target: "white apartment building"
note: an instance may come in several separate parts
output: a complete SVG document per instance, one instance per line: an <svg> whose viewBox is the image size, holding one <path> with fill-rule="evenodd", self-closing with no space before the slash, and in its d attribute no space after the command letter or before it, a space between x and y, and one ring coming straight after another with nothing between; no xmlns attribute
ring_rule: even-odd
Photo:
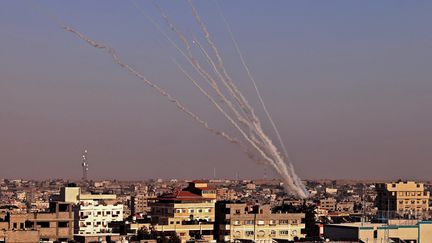
<svg viewBox="0 0 432 243"><path fill-rule="evenodd" d="M123 206L121 203L117 203L115 194L81 194L81 191L79 187L65 187L61 189L60 198L61 201L67 202L75 204L74 211L74 235L91 236L96 236L119 235L112 232L112 228L110 224L113 222L123 221Z"/></svg>

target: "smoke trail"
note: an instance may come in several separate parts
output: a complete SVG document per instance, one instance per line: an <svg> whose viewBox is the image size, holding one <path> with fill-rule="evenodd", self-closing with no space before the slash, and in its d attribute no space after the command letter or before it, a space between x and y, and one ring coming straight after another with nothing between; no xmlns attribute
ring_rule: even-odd
<svg viewBox="0 0 432 243"><path fill-rule="evenodd" d="M238 89L230 77L227 72L222 58L217 47L210 36L210 34L206 26L199 15L196 9L191 0L187 0L191 9L196 21L200 27L201 30L207 42L210 46L217 60L218 66L224 76L224 80L227 82L230 92L232 89L233 97L246 114L248 114L249 118L255 122L259 122L252 108L247 101L243 95Z"/></svg>
<svg viewBox="0 0 432 243"><path fill-rule="evenodd" d="M267 108L263 99L260 91L257 85L257 83L250 70L245 60L244 56L234 35L231 27L224 14L223 13L222 8L219 2L220 1L216 1L218 6L221 17L226 27L229 34L230 38L234 45L235 49L246 72L248 77L252 83L260 103L267 117L270 122L280 144L286 159L289 164L290 169L292 174L295 178L294 179L298 185L302 185L303 183L294 172L293 164L290 161L290 157L287 151L285 144L275 123Z"/></svg>
<svg viewBox="0 0 432 243"><path fill-rule="evenodd" d="M286 164L276 148L268 137L263 131L258 118L242 94L235 85L224 67L223 61L215 44L211 38L209 33L204 23L201 19L191 0L187 0L191 8L196 21L200 27L203 34L207 42L212 49L215 56L216 56L218 63L218 67L224 75L228 83L235 93L233 95L235 99L239 102L241 106L250 116L250 122L262 143L257 143L257 140L254 138L256 144L252 144L256 149L256 145L259 145L261 151L265 151L266 156L264 157L283 178L286 183L287 190L294 191L299 196L304 198L308 195L301 181L294 172L292 165L288 168ZM276 126L275 126L277 134L278 132ZM253 83L255 83L252 75ZM243 64L245 64L244 59L243 60ZM249 139L248 142L252 142Z"/></svg>
<svg viewBox="0 0 432 243"><path fill-rule="evenodd" d="M264 150L252 139L247 135L246 134L239 126L219 105L197 82L197 81L192 78L179 64L178 66L180 70L185 74L187 78L191 80L198 89L213 103L217 108L231 123L243 136L245 139L247 141L255 148L266 161L268 161L273 164L275 162L269 157L268 157ZM293 185L293 182L288 183ZM289 172L286 170L283 170L287 171L283 173L285 173ZM282 169L282 170L284 169L283 168L279 168Z"/></svg>
<svg viewBox="0 0 432 243"><path fill-rule="evenodd" d="M274 162L263 150L270 145L263 146L262 143L255 139L253 139L244 133L240 127L231 119L227 118L234 126L243 136L261 155L263 157L273 165L280 174L282 174L285 179L286 183L290 189L295 191L295 193L303 197L302 192L298 192L296 188L296 183L290 179L294 177L289 176L289 172L284 164L280 166L281 162ZM221 75L215 66L214 62L209 56L204 49L200 47L199 43L196 39L195 42L199 46L201 51L204 53L207 60L211 63L214 68L215 72L220 76L221 81L225 84L232 84L227 87L230 92L232 96L238 100L241 105L243 110L247 111L249 114L253 114L253 111L247 103L244 98L245 97L238 98L237 94L241 95L241 93L237 90L233 92L233 89L231 89L234 85L230 80L228 76L228 81L223 77ZM167 23L171 30L175 32L179 38L184 44L186 48L187 52L188 60L196 60L193 56L190 46L186 38L175 26L168 17L158 5L154 3L155 6L159 11L162 17ZM254 122L250 122L247 124L251 131L256 131L256 129L262 130L261 129L258 125L259 125L259 120L255 117ZM213 80L206 71L203 77L209 80ZM235 109L229 105L229 106L234 112L237 116L240 121L242 121ZM216 91L220 90L215 87L215 83L211 81L213 87ZM213 102L218 108L222 112L224 112L217 104L216 102ZM276 153L276 157L279 157L277 150L273 149ZM193 82L195 86L199 86L195 80ZM186 74L190 80L193 78ZM208 97L207 98L211 99L208 94L204 94ZM220 66L224 69L223 62ZM201 72L200 67L197 71ZM203 94L203 91L200 87L200 90ZM195 67L197 65L191 64ZM262 131L258 133L263 134ZM275 158L279 161L282 159L279 159ZM168 36L165 33L164 36ZM205 29L205 26L202 28ZM221 56L217 54L219 57ZM172 41L169 42L173 43Z"/></svg>
<svg viewBox="0 0 432 243"><path fill-rule="evenodd" d="M183 33L179 30L160 7L154 2L153 2L155 6L159 11L161 15L172 31L176 33L180 40L184 45L187 51L185 52L167 35L159 25L140 8L135 3L134 5L156 28L173 47L188 60L193 67L201 76L203 78L208 81L210 85L221 99L221 101L228 105L241 123L250 126L239 114L237 110L233 107L231 103L221 92L215 81L207 71L202 68L196 58L192 54L190 45ZM201 93L203 93L230 122L236 128L243 134L245 133L240 127L213 98L208 92L204 90L192 76L177 62L174 59L173 61L186 77L198 88ZM213 66L214 70L218 75L222 81L224 81L222 76L216 67L213 61L209 56L206 51L202 48L197 40L192 41L199 46L202 52L206 54L208 62ZM262 162L262 161L256 159L253 153L243 144L239 143L243 150L245 151L249 158ZM253 140L255 144L259 141Z"/></svg>
<svg viewBox="0 0 432 243"><path fill-rule="evenodd" d="M175 25L170 19L166 13L162 10L156 2L153 2L153 4L158 10L161 16L167 24L172 31L177 35L180 40L184 45L186 49L186 53L181 50L169 36L164 33L159 26L156 26L163 35L189 62L192 66L200 75L203 79L207 81L221 101L227 105L234 114L239 122L243 125L249 126L248 122L245 119L240 113L233 105L231 101L223 94L221 90L217 84L216 79L211 76L211 74L204 69L193 55L191 47L188 40L185 36ZM218 72L221 81L228 90L230 94L234 97L234 91L230 87L225 79ZM152 23L156 23L153 20Z"/></svg>
<svg viewBox="0 0 432 243"><path fill-rule="evenodd" d="M275 147L268 143L269 139L268 138L266 144L259 140L267 140L261 137L266 136L262 131L259 125L259 121L256 117L255 119L249 119L248 124L250 130L258 134L259 139L254 136L245 134L239 126L234 122L232 120L230 121L234 126L242 135L245 139L260 155L268 163L284 178L285 184L288 190L301 197L306 197L305 193L301 190L298 189L298 185L292 180L295 177L290 176L290 172L287 168L277 151ZM189 58L193 58L193 55L191 53L191 48L187 40L184 36L175 26L169 19L167 15L157 6L156 6L161 14L162 18L166 21L171 30L175 32L178 36L181 41L185 44L188 54ZM241 108L253 115L252 109L244 105L240 97L240 103L243 107ZM208 61L214 64L211 66L215 67L214 61L212 59L209 55L205 55ZM237 98L237 94L239 91L231 92L231 95ZM221 81L226 83L231 82L222 77ZM203 48L199 48L203 53L207 54ZM198 41L195 40L195 43L200 46ZM217 67L214 72L218 73ZM197 83L195 80L194 83L197 87ZM232 87L233 84L232 85L227 88ZM209 98L209 95L205 95ZM189 74L189 79L191 79Z"/></svg>
<svg viewBox="0 0 432 243"><path fill-rule="evenodd" d="M215 79L205 69L201 67L192 54L191 47L189 43L182 33L177 30L177 34L185 45L187 52L186 57L195 69L210 85L216 93L229 107L234 113L240 124L236 122L216 101L216 100L195 81L193 82L200 90L207 97L241 134L244 139L248 142L265 162L272 166L282 177L285 183L284 184L288 191L293 193L302 198L307 196L296 182L296 176L291 168L287 167L277 149L262 129L259 120L243 95L235 85L225 68L221 57L204 24L201 20L191 1L188 1L193 9L195 17L200 25L203 32L217 59L217 63L208 55L206 60L212 63L220 80L246 116L243 116L229 101L222 93ZM110 55L114 62L147 84L176 105L182 111L188 115L211 132L224 138L233 143L239 144L247 153L252 159L255 155L244 144L224 133L209 127L207 123L189 110L175 98L158 86L150 81L127 64L121 61L114 49L102 43L93 40L71 27L59 24L62 29L73 34L90 45L96 48L105 50ZM239 125L244 123L249 129L249 136ZM174 32L177 29L171 23L170 27ZM193 79L187 72L183 72L191 79Z"/></svg>
<svg viewBox="0 0 432 243"><path fill-rule="evenodd" d="M121 61L114 49L102 43L97 42L93 40L76 30L71 27L62 25L61 28L66 31L75 34L79 38L87 43L92 46L99 49L104 49L110 55L114 62L141 80L145 82L149 86L157 91L161 95L167 98L171 102L175 104L177 108L178 108L196 121L203 126L209 131L217 135L221 136L227 140L232 143L238 144L240 142L236 139L231 137L224 132L219 131L213 128L209 127L208 123L203 120L184 106L182 103L175 98L160 87L147 79L146 77L139 73L127 64Z"/></svg>

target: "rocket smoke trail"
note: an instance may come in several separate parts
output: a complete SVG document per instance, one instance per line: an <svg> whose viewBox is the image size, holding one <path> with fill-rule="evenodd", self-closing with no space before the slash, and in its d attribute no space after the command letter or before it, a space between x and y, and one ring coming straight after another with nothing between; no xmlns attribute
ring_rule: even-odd
<svg viewBox="0 0 432 243"><path fill-rule="evenodd" d="M235 38L231 27L224 14L223 13L222 8L218 0L217 2L216 0L222 20L226 26L228 32L232 42L233 42L236 51L240 59L241 63L245 70L247 75L251 82L254 88L260 103L278 139L280 145L284 153L285 158L289 164L290 169L295 181L300 185L302 184L300 178L295 174L293 166L290 162L290 158L288 153L284 142L276 125L265 104L260 91L258 87L254 77L251 72L246 62L243 54L236 39Z"/></svg>
<svg viewBox="0 0 432 243"><path fill-rule="evenodd" d="M175 25L164 11L153 0L153 5L157 8L162 18L166 23L171 31L175 33L185 49L184 51L163 31L161 27L140 9L138 9L157 29L167 40L189 63L201 78L208 83L212 91L219 99L219 101L226 105L233 115L228 114L220 104L199 83L191 74L187 73L181 65L175 62L177 66L180 70L198 89L224 116L236 129L241 134L244 139L258 154L265 163L270 165L283 179L285 188L291 193L299 197L303 198L307 197L307 192L303 184L294 171L292 164L287 165L276 147L271 140L262 129L260 121L252 108L244 96L237 87L228 73L218 49L204 23L201 19L191 0L187 0L197 23L200 28L206 42L210 48L215 59L211 55L199 41L195 37L192 42L198 49L211 68L216 77L212 76L212 72L207 71L200 63L193 53L191 43L187 38ZM244 60L237 43L235 42L238 53L241 57L243 65L248 72L248 76L252 81L268 117L277 134L284 152L286 151L279 133L270 115L267 110L254 80ZM225 96L222 90L226 91L232 99L236 102L236 106ZM250 150L245 150L250 155ZM230 36L233 38L232 31Z"/></svg>
<svg viewBox="0 0 432 243"><path fill-rule="evenodd" d="M266 156L262 156L283 178L288 191L293 192L298 196L303 198L307 196L307 192L303 184L299 178L295 173L292 164L287 165L269 137L263 131L260 121L247 101L240 91L236 86L226 70L224 66L223 60L203 21L201 19L195 6L193 5L192 0L187 0L197 23L199 25L205 39L215 55L217 62L217 67L222 73L224 77L224 81L228 83L230 87L234 92L229 92L231 94L248 116L247 118L254 129L252 130L257 137L251 134L252 144L249 139L245 139L255 148L258 146L258 152L262 155L263 150ZM240 56L242 63L248 74L248 76L251 80L257 93L268 118L271 122L283 149L286 155L288 155L281 137L274 122L266 108L255 81L248 68L241 53L237 43L233 37L231 29L229 28L230 35L236 47L237 52ZM209 59L209 55L205 54L206 58Z"/></svg>
<svg viewBox="0 0 432 243"><path fill-rule="evenodd" d="M221 136L227 140L232 143L240 143L237 139L231 137L224 132L222 132L210 127L205 121L200 118L195 114L188 109L179 101L160 87L147 79L147 78L122 61L118 56L114 49L104 44L97 42L93 40L76 30L71 27L62 25L61 28L65 30L74 34L82 40L94 47L99 49L103 49L109 53L114 62L138 78L143 81L149 86L157 91L161 95L167 98L168 100L176 105L176 107L191 117L196 121L203 126L209 131L217 135Z"/></svg>
<svg viewBox="0 0 432 243"><path fill-rule="evenodd" d="M115 50L109 46L93 40L72 27L67 26L56 20L57 24L64 30L73 34L86 43L95 48L103 50L108 53L114 62L122 68L139 79L165 97L179 109L212 133L222 137L232 143L239 145L250 158L261 161L270 166L282 177L286 191L300 198L306 198L308 194L299 178L295 173L292 164L286 164L283 157L264 130L258 117L253 109L226 70L222 57L205 24L201 19L197 10L191 0L187 0L193 15L204 37L205 42L209 48L209 52L196 38L191 42L172 22L159 6L155 4L167 25L177 36L185 49L180 48L168 35L164 34L162 29L157 26L158 29L165 37L188 62L199 76L199 80L189 73L179 64L175 62L178 68L229 122L241 135L242 140L233 137L222 131L209 127L208 123L184 106L180 101L121 60ZM200 59L195 56L192 50L193 46L198 48L211 70L207 70L205 66L200 63ZM256 90L269 119L274 124L263 102L252 76L248 73L249 77L255 85ZM202 86L198 80L204 81L209 87ZM241 56L243 66L249 70ZM274 125L275 130L281 142L280 135ZM238 53L242 56L237 44Z"/></svg>

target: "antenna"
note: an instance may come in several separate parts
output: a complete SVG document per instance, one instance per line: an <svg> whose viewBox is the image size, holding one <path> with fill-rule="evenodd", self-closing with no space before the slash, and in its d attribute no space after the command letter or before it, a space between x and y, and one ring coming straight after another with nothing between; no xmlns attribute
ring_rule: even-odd
<svg viewBox="0 0 432 243"><path fill-rule="evenodd" d="M82 174L83 172L82 176L82 180L83 182L87 182L88 180L88 159L87 161L88 155L88 150L85 148L82 154Z"/></svg>

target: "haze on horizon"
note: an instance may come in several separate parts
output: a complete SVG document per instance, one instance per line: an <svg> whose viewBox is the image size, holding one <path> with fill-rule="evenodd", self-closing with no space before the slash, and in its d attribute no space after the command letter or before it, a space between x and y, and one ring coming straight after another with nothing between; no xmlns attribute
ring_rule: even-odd
<svg viewBox="0 0 432 243"><path fill-rule="evenodd" d="M323 2L287 1L220 1L260 88L268 107L280 129L300 178L429 179L432 171L432 115L431 111L432 97L432 34L430 30L432 2L374 1L351 2L336 1L331 5ZM0 6L0 139L0 178L81 178L80 155L85 146L89 149L90 178L138 179L157 178L211 178L216 167L217 177L233 178L238 171L241 178L263 178L264 167L249 160L241 150L202 129L152 90L119 68L105 55L58 28L50 19L31 8L26 1L1 1ZM95 39L115 47L123 59L176 96L208 121L212 126L231 131L229 125L181 73L170 60L171 56L183 60L129 1L76 1L72 2L40 1L39 5L60 17L63 21ZM226 59L228 68L259 114L263 115L251 85L245 74L213 1L195 1L203 19L208 25ZM183 30L192 35L198 32L187 4L183 1L161 1L161 5ZM139 1L140 6L161 23L158 13L149 2ZM272 135L270 124L264 121L264 128ZM276 176L267 169L268 177Z"/></svg>

